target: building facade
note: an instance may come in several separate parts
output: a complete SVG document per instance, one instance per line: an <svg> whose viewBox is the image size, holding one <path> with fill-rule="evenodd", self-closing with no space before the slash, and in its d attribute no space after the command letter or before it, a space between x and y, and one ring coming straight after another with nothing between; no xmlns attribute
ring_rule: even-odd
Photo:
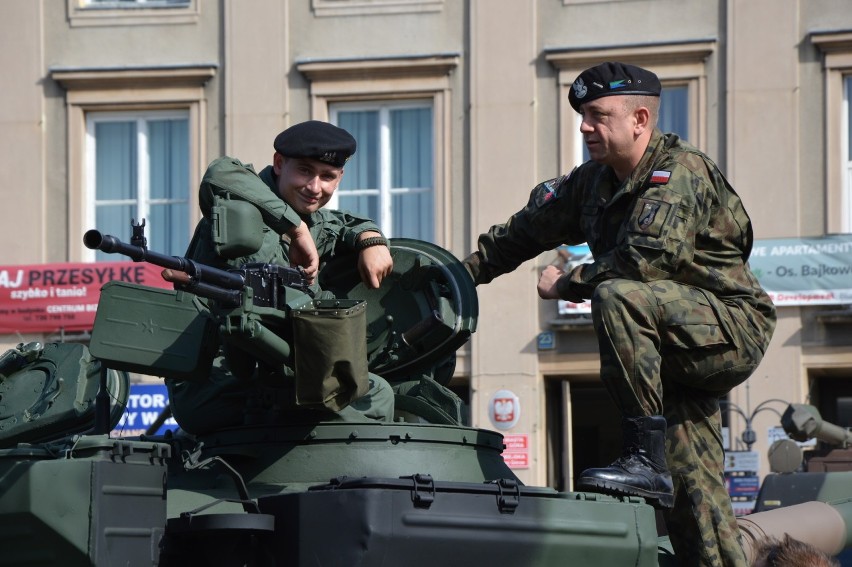
<svg viewBox="0 0 852 567"><path fill-rule="evenodd" d="M0 67L5 71L0 92L0 179L5 197L0 213L0 266L104 260L82 246L82 232L91 227L124 237L128 218L147 218L150 248L181 255L199 216L195 189L207 163L225 153L262 167L271 162L273 136L288 125L308 119L331 120L355 132L360 146L335 203L371 214L389 235L429 239L463 258L474 248L477 235L521 208L535 184L566 172L583 160L578 117L568 104L568 89L581 69L615 59L644 66L658 73L664 85L663 126L677 131L716 160L750 211L757 240L818 238L852 234L852 113L852 13L847 0L5 0L0 7ZM537 298L536 281L542 266L562 259L556 250L479 289L479 328L460 355L452 386L468 399L472 424L506 433L516 472L525 483L569 489L576 470L608 462L618 449L619 418L598 379L597 344L587 316ZM847 426L852 415L852 312L839 300L816 305L780 305L778 327L767 356L752 378L732 392L727 420L732 450L750 448L762 455L758 473L766 474L770 434L787 402L813 402L826 417ZM53 332L3 334L0 346L57 338ZM757 434L753 446L740 440L747 425ZM509 402L511 415L495 410Z"/></svg>

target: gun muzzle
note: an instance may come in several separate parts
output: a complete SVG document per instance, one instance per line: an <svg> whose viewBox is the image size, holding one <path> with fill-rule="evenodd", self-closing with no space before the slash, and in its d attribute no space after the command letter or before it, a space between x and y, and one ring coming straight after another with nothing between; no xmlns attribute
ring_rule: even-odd
<svg viewBox="0 0 852 567"><path fill-rule="evenodd" d="M144 261L162 267L187 273L197 282L221 287L230 290L242 290L245 285L245 280L240 274L223 270L202 264L183 257L171 256L155 252L147 248L126 243L112 235L105 235L95 229L91 229L84 234L83 241L85 246L90 249L100 250L107 253L116 253L124 255L138 262Z"/></svg>
<svg viewBox="0 0 852 567"><path fill-rule="evenodd" d="M105 235L95 229L91 229L84 234L83 241L85 246L90 249L96 250L100 250L107 253L117 253L125 255L131 258L135 261L145 261L145 249L127 244L115 237L110 235Z"/></svg>

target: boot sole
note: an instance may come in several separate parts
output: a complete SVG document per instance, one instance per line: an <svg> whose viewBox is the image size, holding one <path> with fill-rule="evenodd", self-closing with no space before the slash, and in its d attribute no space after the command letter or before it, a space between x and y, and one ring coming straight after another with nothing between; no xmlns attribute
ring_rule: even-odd
<svg viewBox="0 0 852 567"><path fill-rule="evenodd" d="M655 508L662 509L671 509L673 506L674 494L653 492L642 490L632 486L624 485L620 483L600 481L599 479L586 477L580 477L577 490L581 491L596 492L618 496L636 496L644 498L651 505Z"/></svg>

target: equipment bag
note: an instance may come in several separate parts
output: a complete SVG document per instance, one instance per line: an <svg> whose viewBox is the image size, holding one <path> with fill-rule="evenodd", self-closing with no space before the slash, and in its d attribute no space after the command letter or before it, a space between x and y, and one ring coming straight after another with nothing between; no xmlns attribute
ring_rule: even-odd
<svg viewBox="0 0 852 567"><path fill-rule="evenodd" d="M313 301L303 308L292 310L296 383L296 403L301 406L325 407L334 411L340 411L356 399L366 394L369 388L367 360L366 323L366 302L361 300L326 299Z"/></svg>

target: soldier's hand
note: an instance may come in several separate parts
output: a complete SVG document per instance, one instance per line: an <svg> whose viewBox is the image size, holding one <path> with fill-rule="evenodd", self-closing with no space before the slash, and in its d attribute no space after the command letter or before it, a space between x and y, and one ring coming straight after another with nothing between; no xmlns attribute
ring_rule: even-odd
<svg viewBox="0 0 852 567"><path fill-rule="evenodd" d="M560 299L559 293L557 287L557 283L560 278L565 275L564 271L552 265L548 265L543 271L540 277L537 288L539 296L544 299Z"/></svg>
<svg viewBox="0 0 852 567"><path fill-rule="evenodd" d="M375 289L379 287L383 279L392 271L393 265L393 261L388 247L383 245L371 246L360 251L358 259L358 269L363 282L371 289Z"/></svg>
<svg viewBox="0 0 852 567"><path fill-rule="evenodd" d="M306 224L302 223L287 232L290 238L289 257L292 266L300 266L304 269L305 273L309 280L309 284L313 284L317 275L319 264L319 258L317 248Z"/></svg>

